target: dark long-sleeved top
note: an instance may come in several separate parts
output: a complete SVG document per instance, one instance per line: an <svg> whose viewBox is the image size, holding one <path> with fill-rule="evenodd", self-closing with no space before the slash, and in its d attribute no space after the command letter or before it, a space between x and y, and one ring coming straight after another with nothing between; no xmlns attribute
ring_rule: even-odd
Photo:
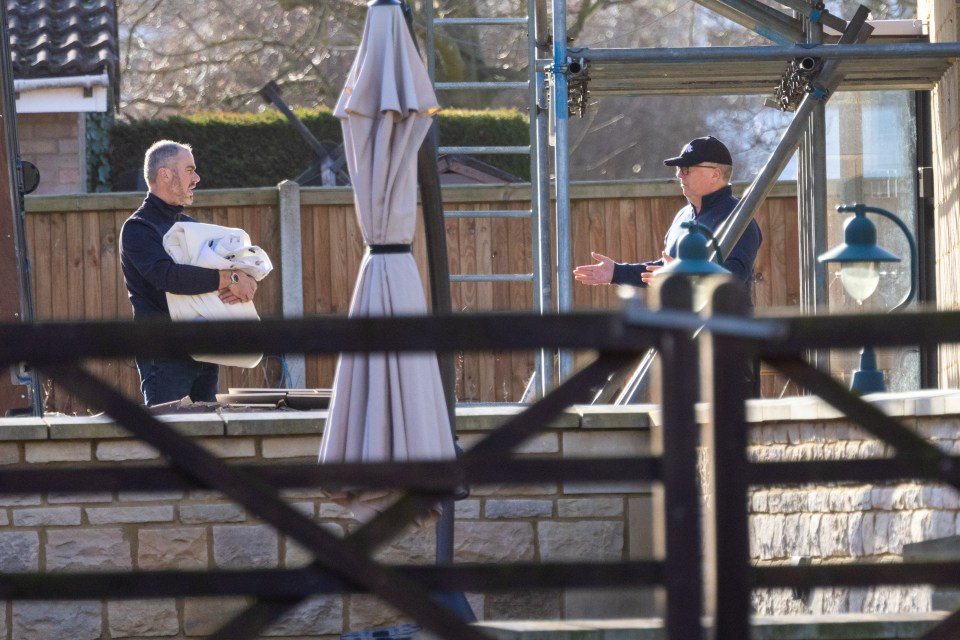
<svg viewBox="0 0 960 640"><path fill-rule="evenodd" d="M193 218L183 213L183 207L169 204L150 192L141 205L123 224L120 235L120 254L121 268L132 306L135 319L162 317L170 318L165 292L187 295L199 294L217 290L219 286L219 270L176 264L163 247L163 237L176 222L195 222Z"/></svg>
<svg viewBox="0 0 960 640"><path fill-rule="evenodd" d="M728 185L703 197L700 212L689 203L677 213L665 237L664 246L667 255L675 258L679 241L687 234L687 230L680 227L683 222L694 221L705 226L715 233L722 223L732 212L738 201L732 194L732 187ZM746 230L725 259L723 265L738 280L749 286L753 276L754 263L762 238L759 225L752 219ZM648 286L640 279L650 265L663 265L665 260L661 259L642 263L616 263L611 283L643 287Z"/></svg>

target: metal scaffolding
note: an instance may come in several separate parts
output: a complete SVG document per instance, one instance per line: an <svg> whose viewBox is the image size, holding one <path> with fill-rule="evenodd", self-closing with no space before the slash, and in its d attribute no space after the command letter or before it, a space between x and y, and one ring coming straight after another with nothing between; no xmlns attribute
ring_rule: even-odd
<svg viewBox="0 0 960 640"><path fill-rule="evenodd" d="M801 293L801 309L812 312L826 301L826 276L814 257L826 249L824 211L826 202L824 105L836 90L931 90L960 54L960 43L929 43L924 36L911 41L879 42L869 41L873 26L866 21L868 9L861 6L849 21L828 13L821 4L798 0L777 0L789 13L753 0L697 0L698 3L770 40L774 44L761 46L673 48L575 48L568 46L565 0L551 0L551 36L549 56L538 49L537 72L548 104L535 115L544 125L532 128L541 133L549 122L553 130L553 196L556 201L554 221L556 232L557 312L572 310L571 278L568 117L587 105L586 95L698 95L771 94L791 64L817 69L804 79L806 92L799 104L790 105L795 117L718 236L723 253L735 244L798 147L801 159L798 171L801 250ZM565 379L574 370L571 354L559 354L559 379ZM535 16L539 22L547 15L547 0L536 0ZM538 139L534 147L541 154L545 143ZM537 167L550 167L546 158L538 161ZM826 30L840 35L827 37Z"/></svg>

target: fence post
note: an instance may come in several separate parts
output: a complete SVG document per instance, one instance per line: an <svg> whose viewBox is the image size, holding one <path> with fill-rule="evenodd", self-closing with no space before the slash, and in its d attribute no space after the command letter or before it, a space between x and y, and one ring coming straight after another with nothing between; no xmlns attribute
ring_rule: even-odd
<svg viewBox="0 0 960 640"><path fill-rule="evenodd" d="M751 593L748 512L748 484L746 475L748 428L746 417L746 401L750 394L752 367L751 351L743 338L711 334L703 341L704 361L710 361L704 376L704 388L712 409L712 416L704 438L707 470L704 475L708 493L704 519L709 532L707 566L707 611L714 619L714 639L719 640L740 640L751 637ZM739 283L727 280L714 288L708 313L747 316L750 310L749 292Z"/></svg>
<svg viewBox="0 0 960 640"><path fill-rule="evenodd" d="M281 299L282 318L290 319L303 317L302 237L301 232L301 218L300 185L292 180L283 180L278 186L280 233ZM301 354L284 354L287 388L303 388L306 384L305 355Z"/></svg>
<svg viewBox="0 0 960 640"><path fill-rule="evenodd" d="M663 440L662 471L665 513L664 519L666 556L664 570L664 584L667 602L665 624L668 640L691 640L704 638L701 620L703 608L703 576L700 495L697 470L699 430L694 407L699 398L699 366L696 342L690 330L663 331L659 348L662 373ZM693 306L693 285L686 276L667 276L664 281L651 289L660 308L690 311Z"/></svg>

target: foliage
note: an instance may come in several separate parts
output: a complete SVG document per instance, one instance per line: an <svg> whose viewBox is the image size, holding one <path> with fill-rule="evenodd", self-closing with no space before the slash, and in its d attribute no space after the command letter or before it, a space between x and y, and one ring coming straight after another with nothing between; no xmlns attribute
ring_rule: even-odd
<svg viewBox="0 0 960 640"><path fill-rule="evenodd" d="M141 169L144 151L156 140L171 139L191 144L201 178L200 189L273 186L285 179L293 179L316 160L310 148L283 116L273 111L259 114L212 113L115 123L111 130L109 160L112 184L115 190L131 189L131 181ZM442 147L480 144L512 146L529 144L527 118L518 112L504 110L484 113L459 111L443 112L437 117ZM341 144L342 136L339 122L328 109L296 111L298 117L318 140L331 143L331 147ZM502 156L489 156L485 161L525 179L529 179L529 159L525 156L520 159Z"/></svg>
<svg viewBox="0 0 960 640"><path fill-rule="evenodd" d="M86 113L85 131L88 192L105 192L110 191L110 166L108 157L110 148L110 129L115 119L113 109L109 109L102 113Z"/></svg>

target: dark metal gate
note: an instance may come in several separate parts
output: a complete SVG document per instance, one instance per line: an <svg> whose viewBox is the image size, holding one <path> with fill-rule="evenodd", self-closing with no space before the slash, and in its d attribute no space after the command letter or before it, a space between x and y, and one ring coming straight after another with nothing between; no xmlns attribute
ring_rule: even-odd
<svg viewBox="0 0 960 640"><path fill-rule="evenodd" d="M740 288L725 283L715 290L712 314L691 314L692 292L688 281L673 276L658 288L661 305L654 311L628 303L624 311L559 315L501 314L379 319L320 318L255 322L0 324L0 368L26 361L100 409L167 457L170 466L96 469L0 470L0 490L7 492L160 491L190 488L216 489L309 550L317 560L307 568L287 570L116 572L0 576L0 591L7 600L109 599L236 595L254 596L256 602L211 637L234 640L252 638L309 595L325 593L373 593L437 635L451 640L480 639L486 636L430 597L435 592L521 590L542 587L603 588L661 584L666 592L665 630L671 640L707 637L700 614L714 611L713 636L721 640L750 638L750 590L770 586L956 583L960 563L778 567L750 567L747 531L747 492L751 486L827 481L920 478L960 487L959 463L803 361L808 349L960 342L960 312L807 317L750 318ZM185 355L195 351L233 353L239 347L267 352L522 350L549 348L596 350L598 358L490 434L455 462L246 466L223 462L84 370L83 360L94 357ZM666 556L660 560L607 563L529 563L391 567L371 560L372 553L460 484L629 480L659 482L665 492ZM896 449L894 458L875 460L761 464L747 462L745 404L750 390L745 378L727 374L758 355ZM664 439L661 456L558 460L513 456L516 447L542 430L566 407L586 400L608 376L630 365L651 346L662 354ZM342 539L327 533L281 498L280 490L293 487L336 487L344 485L406 487L407 495L392 508ZM699 446L707 443L714 467L725 470L715 489L715 546L724 552L705 558L697 458ZM703 389L711 397L712 417L706 443L701 443L694 409L700 395L701 367L712 382ZM926 640L956 638L960 614L954 614L926 636ZM716 602L707 602L705 594L716 591Z"/></svg>

